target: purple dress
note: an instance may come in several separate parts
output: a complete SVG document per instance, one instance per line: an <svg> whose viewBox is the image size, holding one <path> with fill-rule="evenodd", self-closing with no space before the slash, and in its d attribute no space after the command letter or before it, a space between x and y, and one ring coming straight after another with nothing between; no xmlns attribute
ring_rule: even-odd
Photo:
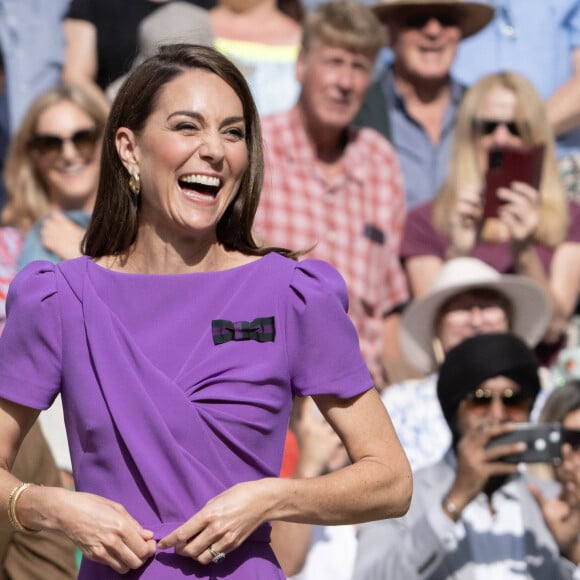
<svg viewBox="0 0 580 580"><path fill-rule="evenodd" d="M188 519L212 497L239 482L278 475L293 395L330 394L346 399L371 388L372 382L360 353L356 333L346 313L347 297L345 283L333 267L319 260L293 261L272 253L249 264L219 272L172 275L127 274L110 271L83 257L56 265L48 262L33 262L18 274L9 289L7 326L0 339L0 397L34 408L46 409L61 391L77 490L98 494L119 502L159 539ZM138 578L146 579L197 578L271 579L284 578L269 545L269 525L263 525L240 547L219 564L204 566L168 551L160 552L140 570L120 576L107 567L84 560L79 579Z"/></svg>

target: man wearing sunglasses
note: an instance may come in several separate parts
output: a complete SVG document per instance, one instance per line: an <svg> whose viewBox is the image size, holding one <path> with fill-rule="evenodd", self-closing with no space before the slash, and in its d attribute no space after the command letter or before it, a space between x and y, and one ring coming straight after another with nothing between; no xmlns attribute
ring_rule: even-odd
<svg viewBox="0 0 580 580"><path fill-rule="evenodd" d="M405 357L422 378L390 385L381 396L414 471L441 458L451 441L451 433L445 420L436 394L437 370L443 361L447 352L472 336L488 333L511 332L521 337L533 348L544 334L550 319L551 308L547 295L540 285L526 277L513 274L502 274L480 260L470 257L462 257L448 260L438 274L429 293L411 302L402 315L399 337L402 351Z"/></svg>
<svg viewBox="0 0 580 580"><path fill-rule="evenodd" d="M453 437L451 447L439 462L415 473L412 505L406 517L388 522L384 520L361 526L355 576L359 580L412 579L449 580L467 580L472 578L553 580L574 579L580 559L577 542L560 545L556 539L562 537L558 528L567 525L563 519L556 518L537 502L529 487L531 479L517 464L506 461L505 457L525 451L526 445L520 442L489 446L494 438L513 431L519 423L527 422L535 399L540 390L537 358L521 339L510 333L494 333L475 336L464 341L449 352L441 368L436 392ZM580 518L575 518L577 528L575 538L580 532Z"/></svg>
<svg viewBox="0 0 580 580"><path fill-rule="evenodd" d="M474 34L487 25L493 15L493 8L482 3L457 0L383 0L373 8L378 17L387 27L392 60L370 88L356 121L359 125L372 127L381 132L393 142L401 163L405 182L407 206L411 208L432 198L445 177L456 112L466 88L453 79L450 72L460 41Z"/></svg>

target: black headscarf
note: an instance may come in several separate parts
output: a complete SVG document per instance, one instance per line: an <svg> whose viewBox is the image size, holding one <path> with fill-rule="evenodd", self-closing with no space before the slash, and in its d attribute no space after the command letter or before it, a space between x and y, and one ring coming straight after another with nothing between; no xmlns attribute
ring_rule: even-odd
<svg viewBox="0 0 580 580"><path fill-rule="evenodd" d="M536 356L520 338L510 333L479 334L465 340L448 352L440 370L437 386L437 394L446 420L456 440L455 424L456 414L460 402L469 394L473 392L486 380L498 376L503 376L517 383L522 392L528 393L534 400L540 389L538 370L539 365Z"/></svg>

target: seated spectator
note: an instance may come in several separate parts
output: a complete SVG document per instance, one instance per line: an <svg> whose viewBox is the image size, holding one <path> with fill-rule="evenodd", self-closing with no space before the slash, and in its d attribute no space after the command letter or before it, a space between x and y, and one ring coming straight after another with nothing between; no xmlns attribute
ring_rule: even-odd
<svg viewBox="0 0 580 580"><path fill-rule="evenodd" d="M466 257L449 260L441 268L429 293L411 303L402 316L400 332L401 347L408 360L424 378L391 385L381 395L413 470L418 469L439 460L450 444L451 435L436 394L437 370L444 360L447 352L467 338L484 333L511 332L525 340L530 347L534 347L543 335L550 318L549 300L539 285L526 277L510 274L503 274L477 259Z"/></svg>
<svg viewBox="0 0 580 580"><path fill-rule="evenodd" d="M507 70L523 75L532 83L546 104L549 120L557 139L559 155L565 155L574 152L580 153L580 2L576 0L541 1L533 2L526 0L492 0L495 12L492 22L480 32L461 44L452 69L453 75L469 87L483 76Z"/></svg>
<svg viewBox="0 0 580 580"><path fill-rule="evenodd" d="M413 296L420 297L428 291L436 275L446 260L459 256L474 256L495 267L498 271L516 273L536 280L550 297L552 305L552 319L543 340L545 347L555 352L560 348L565 330L576 305L580 288L580 206L566 199L558 173L553 136L543 103L531 84L519 74L499 73L482 78L467 93L459 110L453 151L447 179L433 200L415 208L409 213L401 246L401 256ZM539 188L515 180L509 187L498 188L495 193L501 202L497 217L484 218L485 199L482 194L490 151L501 146L520 147L544 146L544 154ZM544 361L555 353L547 351Z"/></svg>
<svg viewBox="0 0 580 580"><path fill-rule="evenodd" d="M100 153L100 140L106 117L106 111L95 102L78 86L64 84L43 93L33 102L11 144L6 164L5 180L8 192L8 202L2 214L2 224L17 228L26 239L23 251L19 259L20 268L33 259L48 259L54 262L80 255L80 243L89 219L97 188Z"/></svg>
<svg viewBox="0 0 580 580"><path fill-rule="evenodd" d="M289 10L289 2L281 3L275 0L255 0L251 2L236 0L218 0L217 6L209 11L211 24L215 37L215 47L233 61L243 73L250 86L259 114L264 115L286 110L294 105L298 96L299 87L294 76L295 64L299 49L301 32L300 19L296 20L296 16L302 14L300 0L294 0L293 5L297 8L287 13L281 9Z"/></svg>
<svg viewBox="0 0 580 580"><path fill-rule="evenodd" d="M449 158L456 113L466 88L449 74L460 41L476 33L489 22L493 14L492 7L479 3L454 0L438 1L384 0L374 6L375 13L387 27L389 44L392 52L389 65L385 67L369 90L356 122L378 130L391 139L400 159L404 177L407 206L411 208L432 198L444 180Z"/></svg>
<svg viewBox="0 0 580 580"><path fill-rule="evenodd" d="M370 9L353 1L325 3L307 15L303 29L303 42L295 72L301 86L298 104L288 111L265 117L262 122L265 158L265 176L261 199L254 224L256 235L270 244L308 252L308 257L323 259L333 264L346 280L350 302L349 312L358 332L362 351L377 388L381 390L393 376L387 367L390 360L397 360L398 353L384 352L385 346L394 346L394 341L383 341L384 328L392 321L384 319L408 298L405 279L398 259L399 243L405 217L405 203L400 170L394 151L386 139L372 129L357 129L351 125L371 81L374 61L383 41L383 30Z"/></svg>
<svg viewBox="0 0 580 580"><path fill-rule="evenodd" d="M452 444L445 456L437 463L418 471L414 477L414 491L410 510L405 517L389 521L384 520L360 526L358 550L354 576L357 580L412 579L436 580L467 580L475 577L502 578L522 577L538 580L571 579L576 576L580 559L577 550L580 518L575 519L575 543L560 544L562 528L568 524L554 517L545 504L539 504L529 486L531 478L516 464L503 460L507 456L525 450L524 443L509 443L487 448L491 439L514 430L518 423L526 422L540 388L537 359L522 340L509 333L480 335L467 339L449 352L442 366L437 386L437 394L447 422L453 434ZM567 510L578 509L570 502Z"/></svg>
<svg viewBox="0 0 580 580"><path fill-rule="evenodd" d="M4 257L5 279L7 284L14 273L14 263L21 267L33 260L43 259L55 262L81 255L80 244L89 221L98 182L101 134L106 120L106 111L78 86L64 84L39 95L33 102L11 144L7 160L5 177L8 193L8 202L2 214L4 228L0 229ZM69 453L65 434L60 398L56 404L40 415L40 420L54 456L62 471L63 483L68 487L73 486Z"/></svg>

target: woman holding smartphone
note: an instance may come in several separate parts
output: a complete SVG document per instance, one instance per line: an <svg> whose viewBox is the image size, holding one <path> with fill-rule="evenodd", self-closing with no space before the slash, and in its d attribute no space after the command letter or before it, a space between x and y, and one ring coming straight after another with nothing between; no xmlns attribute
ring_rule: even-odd
<svg viewBox="0 0 580 580"><path fill-rule="evenodd" d="M514 273L530 277L540 283L552 301L552 319L544 339L550 350L559 345L576 304L580 287L580 206L567 200L559 176L555 154L554 139L543 102L531 84L522 75L504 72L485 76L468 91L458 112L455 137L447 180L433 200L412 210L409 214L401 246L401 254L413 297L420 297L428 291L436 274L446 260L460 256L471 256L481 259L503 273ZM498 151L526 150L543 149L543 155L538 156L541 167L529 166L540 174L538 186L518 180L509 181L502 187L486 187L489 159L498 158ZM497 196L497 215L486 217L486 189L488 195ZM523 162L515 165L521 170Z"/></svg>

